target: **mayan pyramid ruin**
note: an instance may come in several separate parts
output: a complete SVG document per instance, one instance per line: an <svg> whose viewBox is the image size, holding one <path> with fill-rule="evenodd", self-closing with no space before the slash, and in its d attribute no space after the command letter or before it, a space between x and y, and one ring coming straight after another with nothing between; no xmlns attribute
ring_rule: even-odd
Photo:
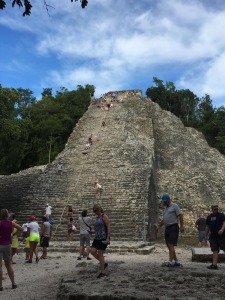
<svg viewBox="0 0 225 300"><path fill-rule="evenodd" d="M1 199L0 208L7 208L17 214L19 220L25 221L32 212L40 217L43 213L43 209L48 202L54 208L53 213L57 226L54 239L64 239L66 228L65 213L67 205L72 205L77 213L86 207L91 214L93 204L100 203L111 219L112 239L117 240L150 240L154 235L154 227L161 215L159 201L163 193L169 193L173 201L182 207L185 219L186 234L192 234L194 230L194 223L199 212L208 214L212 203L220 204L221 210L225 211L225 157L215 149L210 147L201 133L192 128L184 127L181 121L171 113L161 109L159 105L142 96L141 90L107 93L104 98L93 100L87 111L76 125L64 149L52 163L45 166L41 166L22 171L16 174L0 176L0 183ZM96 196L94 186L96 180L100 181L104 190L101 199ZM83 153L84 147L90 134L92 134L94 142L87 154ZM60 161L63 166L63 175L59 176L56 171L56 164ZM107 103L114 104L107 110ZM106 126L101 126L104 120Z"/></svg>

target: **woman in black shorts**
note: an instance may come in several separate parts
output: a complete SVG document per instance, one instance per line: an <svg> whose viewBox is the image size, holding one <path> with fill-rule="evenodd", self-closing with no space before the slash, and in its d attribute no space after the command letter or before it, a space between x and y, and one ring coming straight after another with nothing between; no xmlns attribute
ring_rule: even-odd
<svg viewBox="0 0 225 300"><path fill-rule="evenodd" d="M91 254L99 261L100 265L100 272L96 278L100 278L106 276L105 271L105 270L108 266L108 265L105 261L104 256L103 254L107 247L110 243L110 222L108 217L105 213L104 215L102 208L97 204L96 203L93 207L93 211L96 215L96 220L94 225L95 235L94 241L93 241L91 250Z"/></svg>

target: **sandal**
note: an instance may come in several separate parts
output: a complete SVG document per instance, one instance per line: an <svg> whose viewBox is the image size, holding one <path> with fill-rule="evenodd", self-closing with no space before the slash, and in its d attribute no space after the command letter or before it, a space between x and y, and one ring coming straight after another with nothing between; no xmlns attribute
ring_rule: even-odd
<svg viewBox="0 0 225 300"><path fill-rule="evenodd" d="M213 264L209 265L211 266L207 266L208 269L218 270L218 266Z"/></svg>
<svg viewBox="0 0 225 300"><path fill-rule="evenodd" d="M106 274L104 273L99 273L99 276L98 274L97 278L106 277Z"/></svg>

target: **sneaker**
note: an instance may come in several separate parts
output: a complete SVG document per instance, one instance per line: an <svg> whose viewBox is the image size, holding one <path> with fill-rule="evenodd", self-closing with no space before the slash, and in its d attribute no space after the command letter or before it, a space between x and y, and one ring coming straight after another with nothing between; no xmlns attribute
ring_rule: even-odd
<svg viewBox="0 0 225 300"><path fill-rule="evenodd" d="M164 267L174 267L175 265L175 263L173 262L168 261L170 262L165 262L161 265Z"/></svg>
<svg viewBox="0 0 225 300"><path fill-rule="evenodd" d="M106 277L106 274L102 273L99 273L98 277L97 275L97 278Z"/></svg>
<svg viewBox="0 0 225 300"><path fill-rule="evenodd" d="M209 265L211 266L207 266L208 269L218 270L218 266L213 264Z"/></svg>
<svg viewBox="0 0 225 300"><path fill-rule="evenodd" d="M3 291L3 287L0 287L0 291Z"/></svg>
<svg viewBox="0 0 225 300"><path fill-rule="evenodd" d="M32 263L32 261L30 260L28 260L24 263Z"/></svg>
<svg viewBox="0 0 225 300"><path fill-rule="evenodd" d="M81 260L81 257L78 257L77 260Z"/></svg>
<svg viewBox="0 0 225 300"><path fill-rule="evenodd" d="M164 261L166 262L162 263L162 267L173 267L173 263L170 261Z"/></svg>
<svg viewBox="0 0 225 300"><path fill-rule="evenodd" d="M175 261L174 263L174 267L182 267L184 266L180 263Z"/></svg>
<svg viewBox="0 0 225 300"><path fill-rule="evenodd" d="M12 289L16 289L17 287L17 285L16 284L12 284Z"/></svg>
<svg viewBox="0 0 225 300"><path fill-rule="evenodd" d="M89 257L87 257L87 260L91 260L91 258Z"/></svg>

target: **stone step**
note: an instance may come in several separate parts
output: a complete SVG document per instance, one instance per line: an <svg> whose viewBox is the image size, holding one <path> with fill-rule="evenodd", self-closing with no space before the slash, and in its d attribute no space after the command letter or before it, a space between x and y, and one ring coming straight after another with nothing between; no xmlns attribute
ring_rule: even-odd
<svg viewBox="0 0 225 300"><path fill-rule="evenodd" d="M212 262L212 252L210 248L200 248L194 247L190 250L192 251L192 261L201 262ZM220 249L219 256L219 262L225 262L225 252L221 250Z"/></svg>
<svg viewBox="0 0 225 300"><path fill-rule="evenodd" d="M110 245L107 248L107 253L119 253L123 254L128 253L136 253L142 255L147 255L151 253L155 248L154 244L149 242L131 241L123 241L119 240L121 241L112 241ZM50 245L48 249L49 252L75 252L79 253L79 241L50 241ZM23 252L24 245L20 243L19 245L18 252ZM39 248L41 252L41 248L39 247Z"/></svg>

